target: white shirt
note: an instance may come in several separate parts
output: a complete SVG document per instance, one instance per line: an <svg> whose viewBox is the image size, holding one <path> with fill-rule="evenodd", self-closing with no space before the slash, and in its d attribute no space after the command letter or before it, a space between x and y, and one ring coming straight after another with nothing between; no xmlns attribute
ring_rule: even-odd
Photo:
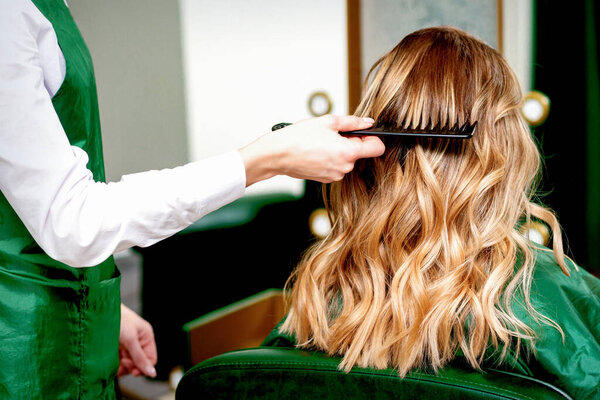
<svg viewBox="0 0 600 400"><path fill-rule="evenodd" d="M65 62L51 24L29 0L0 0L0 189L36 241L48 255L71 266L77 267L97 265L112 254L133 246L148 246L183 229L208 213L242 196L245 191L245 169L240 154L236 151L176 168L126 175L117 183L96 183L87 167L88 155L81 149L70 144L50 100L65 77Z"/></svg>

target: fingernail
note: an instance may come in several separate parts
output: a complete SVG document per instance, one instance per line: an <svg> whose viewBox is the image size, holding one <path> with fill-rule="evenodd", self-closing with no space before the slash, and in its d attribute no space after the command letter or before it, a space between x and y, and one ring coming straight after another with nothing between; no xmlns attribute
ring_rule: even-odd
<svg viewBox="0 0 600 400"><path fill-rule="evenodd" d="M145 368L145 372L147 376L154 377L156 376L156 371L154 367L153 367L150 366Z"/></svg>
<svg viewBox="0 0 600 400"><path fill-rule="evenodd" d="M374 119L369 117L363 117L362 120L366 122L373 123L374 123Z"/></svg>

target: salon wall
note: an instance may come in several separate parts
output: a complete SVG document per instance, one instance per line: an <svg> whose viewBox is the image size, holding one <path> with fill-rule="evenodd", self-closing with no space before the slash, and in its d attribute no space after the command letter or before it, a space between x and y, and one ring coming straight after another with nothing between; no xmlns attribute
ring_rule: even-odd
<svg viewBox="0 0 600 400"><path fill-rule="evenodd" d="M348 114L347 99L346 0L307 0L301 1L263 0L256 2L237 0L180 0L184 68L185 72L188 131L190 160L197 160L225 152L242 146L270 131L272 126L280 122L293 122L311 117L307 102L314 93L324 93L330 99L332 114ZM268 193L289 193L300 197L304 192L304 182L287 177L280 176L251 186L247 194Z"/></svg>
<svg viewBox="0 0 600 400"><path fill-rule="evenodd" d="M532 0L453 0L449 1L427 0L362 0L361 5L361 46L362 50L361 67L363 78L375 61L387 51L397 44L399 40L412 31L426 27L444 25L456 26L482 39L491 46L501 51L515 72L525 93L531 88L532 58Z"/></svg>
<svg viewBox="0 0 600 400"><path fill-rule="evenodd" d="M450 1L428 0L365 0L361 2L362 55L363 53L361 69L365 75L369 70L371 65L386 52L398 43L398 41L412 31L426 27L444 25L451 25L462 29L482 39L492 47L497 47L498 43L497 10L497 0L454 0Z"/></svg>
<svg viewBox="0 0 600 400"><path fill-rule="evenodd" d="M71 11L88 45L94 61L97 82L104 147L104 154L108 180L119 180L123 174L180 165L188 160L180 28L178 2L155 0L101 0L68 0Z"/></svg>

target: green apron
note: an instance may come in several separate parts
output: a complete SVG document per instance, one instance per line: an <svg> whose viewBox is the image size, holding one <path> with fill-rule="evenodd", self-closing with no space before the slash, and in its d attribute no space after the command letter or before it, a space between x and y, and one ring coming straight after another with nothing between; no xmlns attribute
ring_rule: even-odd
<svg viewBox="0 0 600 400"><path fill-rule="evenodd" d="M43 398L60 399L91 399L116 398L115 379L118 363L118 345L120 314L120 278L112 257L97 266L88 268L72 268L50 258L36 243L7 201L4 195L0 196L0 398L31 399ZM95 180L105 180L95 81L91 58L81 35L63 0L34 0L33 2L53 26L66 61L66 77L61 87L51 101L71 144L82 148L89 156L88 168L94 173Z"/></svg>

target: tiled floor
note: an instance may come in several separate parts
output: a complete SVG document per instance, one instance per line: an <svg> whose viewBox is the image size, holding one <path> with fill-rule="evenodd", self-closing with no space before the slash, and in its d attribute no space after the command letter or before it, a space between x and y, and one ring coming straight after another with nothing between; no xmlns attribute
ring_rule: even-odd
<svg viewBox="0 0 600 400"><path fill-rule="evenodd" d="M158 381L154 381L141 377L127 376L119 379L119 386L121 390L123 400L175 400L175 392L167 382Z"/></svg>

